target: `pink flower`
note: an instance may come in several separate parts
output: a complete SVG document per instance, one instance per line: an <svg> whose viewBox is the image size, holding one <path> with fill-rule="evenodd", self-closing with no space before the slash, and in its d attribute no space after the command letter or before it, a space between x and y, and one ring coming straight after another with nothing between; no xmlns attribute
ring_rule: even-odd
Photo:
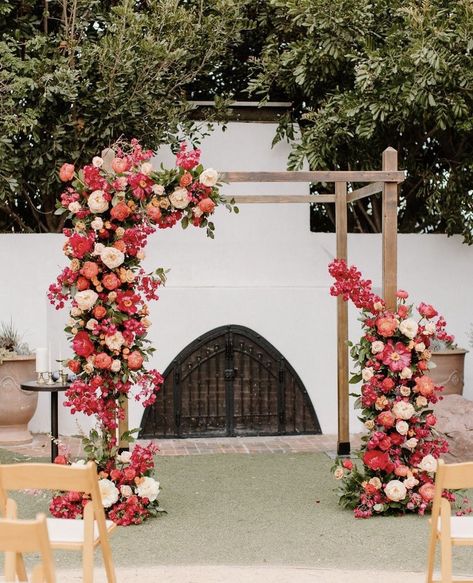
<svg viewBox="0 0 473 583"><path fill-rule="evenodd" d="M426 304L423 302L421 302L417 309L420 314L424 317L428 319L432 318L438 315L438 313L432 305Z"/></svg>
<svg viewBox="0 0 473 583"><path fill-rule="evenodd" d="M409 294L408 293L407 291L400 289L399 289L396 294L397 297L401 299L407 299Z"/></svg>
<svg viewBox="0 0 473 583"><path fill-rule="evenodd" d="M199 164L201 151L200 149L194 149L188 153L187 149L187 145L185 143L181 143L179 152L176 156L176 165L181 168L185 170L189 170L193 168Z"/></svg>
<svg viewBox="0 0 473 583"><path fill-rule="evenodd" d="M74 176L75 169L73 164L64 163L61 167L59 171L59 177L61 181L66 182L71 181Z"/></svg>
<svg viewBox="0 0 473 583"><path fill-rule="evenodd" d="M392 341L388 341L382 354L383 360L383 364L387 365L392 372L401 372L403 368L408 367L411 362L411 352L403 343L399 342L393 345Z"/></svg>
<svg viewBox="0 0 473 583"><path fill-rule="evenodd" d="M390 315L378 318L376 321L376 327L379 334L384 337L389 337L393 336L396 331L398 327L398 320L391 313Z"/></svg>

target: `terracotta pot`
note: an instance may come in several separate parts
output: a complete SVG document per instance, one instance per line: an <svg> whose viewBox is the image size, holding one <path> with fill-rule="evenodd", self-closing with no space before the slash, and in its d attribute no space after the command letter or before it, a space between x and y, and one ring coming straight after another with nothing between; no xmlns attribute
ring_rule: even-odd
<svg viewBox="0 0 473 583"><path fill-rule="evenodd" d="M465 356L468 351L463 349L456 349L454 350L436 351L432 353L432 362L436 363L436 368L431 369L428 374L434 380L435 384L444 386L445 388L442 394L463 394L464 378L464 362Z"/></svg>
<svg viewBox="0 0 473 583"><path fill-rule="evenodd" d="M35 379L35 355L31 356L21 356L13 357L3 360L0 365L0 444L23 444L32 442L32 436L28 429L28 424L36 410L38 398L38 392L25 391L20 388L20 383Z"/></svg>

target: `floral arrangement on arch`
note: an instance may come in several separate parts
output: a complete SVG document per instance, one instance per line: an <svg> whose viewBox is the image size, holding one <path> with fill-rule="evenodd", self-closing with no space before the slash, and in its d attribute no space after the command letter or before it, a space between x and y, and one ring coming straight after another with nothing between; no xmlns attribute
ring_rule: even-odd
<svg viewBox="0 0 473 583"><path fill-rule="evenodd" d="M176 158L176 168L155 170L150 162L154 152L142 148L136 139L129 144L118 144L77 172L73 164L63 164L58 175L64 183L68 183L57 204L56 214L66 213L72 227L64 229L66 240L63 251L70 261L49 289L48 297L56 309L63 308L67 300L73 301L66 330L75 356L65 363L76 377L67 390L65 404L74 412L97 416L98 432L90 436L85 448L90 458L97 461L102 480L112 480L120 495L114 503L107 507L108 516L120 524L129 523L117 509L119 505L137 505L134 515L144 517L152 501L149 496L139 496L141 479L149 480L152 467L152 449L135 448L127 468L118 456L117 444L121 438L132 440L131 431L125 436L117 436L119 421L124 418L123 402L132 396L146 407L154 402L164 379L156 369L147 370L145 364L154 350L146 336L149 326L147 301L158 300L157 290L165 280L164 270L158 269L152 273L146 273L141 266L148 237L157 229L170 228L180 222L184 229L190 224L207 230L207 235L213 238L214 226L210 218L217 205L224 204L231 211L239 212L232 202L227 202L219 193L218 173L211 168L205 169L200 164L200 149L189 150L182 143ZM58 515L63 515L70 502L64 498L64 509L57 498L51 508ZM135 472L131 481L124 477Z"/></svg>
<svg viewBox="0 0 473 583"><path fill-rule="evenodd" d="M351 355L360 370L349 382L362 384L355 406L361 409L360 418L368 432L363 438L363 444L358 454L363 464L361 470L349 459L337 460L333 469L335 478L341 481L339 490L341 506L354 509L356 518L367 518L373 515L406 512L424 513L430 508L434 493L434 477L438 458L449 450L446 440L438 436L435 431L436 418L429 406L439 400L442 387L436 386L428 374L431 356L430 345L435 338L450 344L455 340L446 331L446 322L431 305L421 303L417 308L407 303L408 293L402 290L397 291L397 305L395 310L388 310L383 300L371 292L371 280L363 280L356 266L348 267L344 260L334 260L329 266L329 273L336 280L330 291L331 295L352 301L361 312L363 335L358 344L351 346ZM445 496L454 501L455 495L446 491Z"/></svg>

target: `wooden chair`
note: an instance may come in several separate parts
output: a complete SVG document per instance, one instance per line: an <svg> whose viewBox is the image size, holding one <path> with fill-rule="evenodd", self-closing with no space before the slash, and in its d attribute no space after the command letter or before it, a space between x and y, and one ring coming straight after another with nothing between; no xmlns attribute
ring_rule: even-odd
<svg viewBox="0 0 473 583"><path fill-rule="evenodd" d="M82 492L90 495L91 500L84 506L84 520L47 518L47 526L52 549L76 550L82 551L83 559L83 583L93 583L94 549L100 544L102 552L108 583L116 583L116 578L108 535L116 526L112 521L106 521L98 484L96 466L92 461L83 466L66 466L55 464L43 464L31 463L8 465L0 465L0 510L4 516L15 503L8 496L8 492L13 490L40 489Z"/></svg>
<svg viewBox="0 0 473 583"><path fill-rule="evenodd" d="M0 519L0 551L5 551L5 582L15 582L17 572L21 581L28 581L23 560L23 553L38 552L41 558L41 563L36 565L32 573L32 583L56 583L54 563L48 533L45 514L38 514L35 520Z"/></svg>
<svg viewBox="0 0 473 583"><path fill-rule="evenodd" d="M441 460L439 460L435 483L435 491L432 509L430 537L428 551L428 560L427 583L434 583L433 575L436 545L440 541L441 561L441 583L471 583L472 579L466 580L452 579L452 545L473 545L473 516L452 516L450 502L441 496L444 489L460 489L473 487L473 462L450 464L446 464Z"/></svg>

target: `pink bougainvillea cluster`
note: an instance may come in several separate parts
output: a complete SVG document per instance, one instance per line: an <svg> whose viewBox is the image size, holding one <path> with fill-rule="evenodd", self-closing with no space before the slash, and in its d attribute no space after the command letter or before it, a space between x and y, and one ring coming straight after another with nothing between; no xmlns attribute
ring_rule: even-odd
<svg viewBox="0 0 473 583"><path fill-rule="evenodd" d="M60 179L67 185L57 205L57 214L67 214L64 250L69 262L49 289L49 300L60 310L69 299L73 302L66 331L70 339L74 356L65 363L76 376L67 390L65 404L74 412L97 416L105 450L112 453L118 441L117 427L124 415L121 403L132 395L146 406L152 405L163 380L158 371L146 369L145 364L153 352L146 334L150 326L147 301L158 299L158 288L164 280L164 271L160 269L148 274L140 266L149 235L157 229L170 228L179 222L185 229L189 224L206 229L208 236L213 237L214 226L210 218L216 206L223 203L230 210L239 210L219 195L218 173L211 168L205 169L200 165L200 149L188 150L185 144L181 145L175 168L155 170L150 162L153 152L142 148L134 139L131 144L109 149L104 157L96 157L79 171L71 164L64 164L59 171Z"/></svg>
<svg viewBox="0 0 473 583"><path fill-rule="evenodd" d="M420 303L416 310L406 302L408 295L404 290L398 290L396 309L388 310L383 300L372 292L370 280L364 280L355 266L348 267L344 260L334 260L328 270L335 280L331 294L353 302L361 311L363 334L359 343L351 347L351 355L360 371L350 381L354 383L362 383L357 405L361 410L360 419L368 431L359 454L364 466L361 470L350 460L337 460L334 469L335 476L340 482L340 503L346 507L354 508L355 517L366 518L376 514L410 511L422 514L431 506L434 490L434 477L438 458L448 450L447 442L434 433L436 418L429 406L440 398L442 387L435 385L429 374L432 340L439 339L451 344L454 339L445 329L446 322L431 305Z"/></svg>

